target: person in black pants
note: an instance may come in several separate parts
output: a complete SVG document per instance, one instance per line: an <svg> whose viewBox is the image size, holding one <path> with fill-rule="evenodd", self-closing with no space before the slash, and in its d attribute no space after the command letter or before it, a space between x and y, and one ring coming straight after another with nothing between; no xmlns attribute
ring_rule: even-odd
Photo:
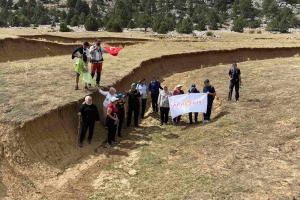
<svg viewBox="0 0 300 200"><path fill-rule="evenodd" d="M151 92L152 106L153 112L157 113L158 111L158 107L157 102L159 94L159 89L164 89L161 86L159 81L157 81L157 76L153 76L153 79L149 84L148 90Z"/></svg>
<svg viewBox="0 0 300 200"><path fill-rule="evenodd" d="M216 95L216 92L213 86L210 85L210 83L209 79L205 79L204 82L204 84L203 93L207 93L208 98L207 101L207 112L202 115L204 115L204 119L203 123L208 123L210 120L211 112L214 99Z"/></svg>
<svg viewBox="0 0 300 200"><path fill-rule="evenodd" d="M125 105L126 103L124 99L125 95L121 94L118 94L117 97L119 100L117 104L118 114L119 121L118 130L118 137L122 137L122 135L121 131L123 126L123 122L126 117L124 116L127 115L126 111L126 107Z"/></svg>
<svg viewBox="0 0 300 200"><path fill-rule="evenodd" d="M78 114L81 118L82 128L79 140L79 147L81 147L83 146L83 142L85 138L86 134L86 131L89 129L88 143L91 144L91 140L92 140L95 122L99 122L100 118L99 117L99 113L96 105L92 103L92 97L90 96L86 96L85 98L85 102L82 104Z"/></svg>
<svg viewBox="0 0 300 200"><path fill-rule="evenodd" d="M138 84L134 83L131 86L131 90L129 91L127 95L128 97L128 108L127 123L127 127L129 127L131 123L132 114L134 111L134 123L135 127L138 127L138 120L140 108L142 104L141 103L141 96L140 92L136 89L137 85Z"/></svg>
<svg viewBox="0 0 300 200"><path fill-rule="evenodd" d="M107 143L108 141L108 146L112 146L115 142L116 144L115 136L117 129L118 123L119 121L117 113L118 113L118 110L116 106L119 99L115 97L113 97L111 98L111 102L107 107L107 118L108 134Z"/></svg>
<svg viewBox="0 0 300 200"><path fill-rule="evenodd" d="M188 93L200 93L198 89L197 89L195 84L192 84L190 90L189 88ZM198 121L198 112L195 112L194 115L194 119L196 124ZM189 114L189 119L191 125L193 123L192 116L193 113L191 111Z"/></svg>
<svg viewBox="0 0 300 200"><path fill-rule="evenodd" d="M168 122L169 113L170 109L169 102L169 98L172 94L173 93L169 92L167 85L165 85L162 92L160 92L157 103L159 107L161 118L161 127L164 123L167 124Z"/></svg>
<svg viewBox="0 0 300 200"><path fill-rule="evenodd" d="M239 68L237 68L237 64L233 62L232 67L229 71L228 75L230 80L229 91L228 99L230 102L232 98L233 88L235 88L235 96L237 103L239 100L239 88L241 84L242 86L241 76L241 72Z"/></svg>
<svg viewBox="0 0 300 200"><path fill-rule="evenodd" d="M140 78L139 83L137 86L137 90L140 92L142 101L141 117L143 120L145 116L146 105L147 101L147 92L148 88L146 83L145 82L145 78Z"/></svg>

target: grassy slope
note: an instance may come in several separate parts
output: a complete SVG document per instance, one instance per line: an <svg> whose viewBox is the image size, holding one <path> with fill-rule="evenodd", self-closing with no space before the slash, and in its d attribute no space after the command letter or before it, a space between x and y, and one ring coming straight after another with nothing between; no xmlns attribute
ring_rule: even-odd
<svg viewBox="0 0 300 200"><path fill-rule="evenodd" d="M60 56L56 57L41 58L23 61L1 63L0 65L2 86L0 92L5 98L0 101L3 110L9 110L13 107L11 111L3 114L0 118L0 120L19 121L25 121L40 115L52 109L78 99L85 95L85 91L74 91L74 61L70 59L70 56ZM196 42L191 43L185 42L172 42L162 41L152 42L124 48L117 58L109 55L105 55L105 60L102 83L104 85L111 84L119 79L136 67L144 60L162 55L186 52L216 49L225 49L245 47L268 47L299 46L299 40L286 40L282 35L281 37L270 35L264 37L277 37L276 42L273 40L256 40L255 37L261 37L261 35L252 35L249 38L244 35L237 34L231 35L226 34L220 39L212 39L208 42ZM107 74L113 74L113 79L107 76Z"/></svg>
<svg viewBox="0 0 300 200"><path fill-rule="evenodd" d="M299 167L300 163L298 157L300 152L299 141L299 99L298 95L299 91L300 58L267 60L258 62L254 61L239 63L243 76L245 88L241 90L241 101L237 103L224 101L222 113L209 124L188 125L186 116L182 125L178 127L169 126L159 127L158 116L151 116L143 124L144 130L132 134L140 136L140 140L137 145L138 149L133 151L130 155L121 161L113 157L108 160L109 165L100 166L102 170L98 177L94 182L94 186L99 191L90 197L90 199L195 199L291 199L299 196ZM229 66L219 66L175 75L165 80L168 85L173 86L178 83L179 78L183 76L180 83L184 84L184 91L193 81L201 88L203 79L209 77L216 88L220 99L226 99L228 86L227 71ZM126 147L127 139L121 143L119 150Z"/></svg>

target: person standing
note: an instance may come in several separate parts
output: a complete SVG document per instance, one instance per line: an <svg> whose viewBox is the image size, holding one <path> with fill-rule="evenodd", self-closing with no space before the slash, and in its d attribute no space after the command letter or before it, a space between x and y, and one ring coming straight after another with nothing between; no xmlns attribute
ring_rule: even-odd
<svg viewBox="0 0 300 200"><path fill-rule="evenodd" d="M188 91L189 95L191 93L200 93L198 89L197 89L195 84L192 84L190 89ZM198 121L198 112L195 112L194 115L194 119L196 124ZM189 114L189 119L191 125L193 123L192 116L193 113L191 111Z"/></svg>
<svg viewBox="0 0 300 200"><path fill-rule="evenodd" d="M144 119L146 107L147 99L147 84L145 82L145 78L140 78L139 83L137 86L137 90L140 92L142 101L141 116L142 119Z"/></svg>
<svg viewBox="0 0 300 200"><path fill-rule="evenodd" d="M117 113L118 113L118 110L116 106L119 99L115 97L112 97L110 101L112 101L108 104L107 109L107 119L108 135L107 141L109 146L112 146L115 142L116 144L115 135L117 130L118 122L119 121Z"/></svg>
<svg viewBox="0 0 300 200"><path fill-rule="evenodd" d="M109 90L110 91L103 91L100 89L99 88L100 95L101 93L104 97L105 95L105 98L103 104L103 110L104 124L106 124L106 119L107 114L106 109L107 111L107 106L111 101L112 97L116 97L116 89L114 87L110 87ZM106 125L104 126L107 127Z"/></svg>
<svg viewBox="0 0 300 200"><path fill-rule="evenodd" d="M128 108L127 123L127 127L129 127L131 123L132 114L134 111L134 123L135 127L138 127L138 119L141 103L141 96L140 92L136 89L137 85L136 83L132 83L131 88L131 89L127 95L128 97Z"/></svg>
<svg viewBox="0 0 300 200"><path fill-rule="evenodd" d="M96 39L95 44L90 47L90 51L91 57L90 61L91 63L91 75L93 79L96 72L97 73L96 82L96 86L99 87L100 87L100 83L102 68L104 59L103 58L102 54L104 53L108 53L101 45L101 41L100 39Z"/></svg>
<svg viewBox="0 0 300 200"><path fill-rule="evenodd" d="M174 91L173 92L173 97L175 95L179 95L184 94L184 91L182 89L182 84L181 86L180 84L176 86ZM181 119L181 115L179 116L178 116L173 119L173 124L175 125L179 124L179 123Z"/></svg>
<svg viewBox="0 0 300 200"><path fill-rule="evenodd" d="M118 137L122 137L122 132L123 122L126 117L127 113L126 111L126 107L125 105L126 103L124 97L125 99L125 95L121 94L118 94L117 97L119 100L116 106L117 106L118 112L119 123L118 128Z"/></svg>
<svg viewBox="0 0 300 200"><path fill-rule="evenodd" d="M235 98L238 103L239 99L239 89L241 84L242 86L241 73L241 72L239 68L237 68L237 64L233 62L232 67L229 71L228 75L230 80L229 91L228 99L230 102L232 98L233 88L235 88Z"/></svg>
<svg viewBox="0 0 300 200"><path fill-rule="evenodd" d="M91 142L93 135L95 122L97 122L100 120L98 110L96 105L92 103L92 98L91 96L87 96L85 97L85 101L81 106L78 115L81 119L82 128L79 140L79 147L81 147L83 146L83 142L85 138L86 134L86 131L89 129L88 143L91 144Z"/></svg>
<svg viewBox="0 0 300 200"><path fill-rule="evenodd" d="M90 62L90 56L91 58L90 52L88 47L90 46L88 42L84 42L83 45L75 49L73 53L72 54L72 59L77 58L76 61L76 67L78 64L80 59L83 59L83 61L85 64L86 69L88 66L89 60ZM75 86L75 90L78 90L79 88L78 86L80 74L77 72L76 71L76 76L75 81L76 85ZM87 84L85 84L85 89L88 89Z"/></svg>
<svg viewBox="0 0 300 200"><path fill-rule="evenodd" d="M153 112L157 113L158 111L158 107L157 102L159 94L159 89L163 89L160 84L161 83L157 80L157 76L153 76L153 80L149 83L149 87L148 88L151 93L152 105Z"/></svg>
<svg viewBox="0 0 300 200"><path fill-rule="evenodd" d="M161 127L164 123L167 124L168 122L168 118L170 109L169 102L169 98L172 94L171 91L170 93L166 84L163 88L163 92L162 90L159 95L157 105L158 103L161 119Z"/></svg>
<svg viewBox="0 0 300 200"><path fill-rule="evenodd" d="M216 92L214 87L210 85L210 83L209 79L205 79L204 82L204 84L203 93L207 93L208 98L207 99L207 112L205 113L203 113L204 119L203 123L208 123L210 120L211 112L214 99L216 95Z"/></svg>

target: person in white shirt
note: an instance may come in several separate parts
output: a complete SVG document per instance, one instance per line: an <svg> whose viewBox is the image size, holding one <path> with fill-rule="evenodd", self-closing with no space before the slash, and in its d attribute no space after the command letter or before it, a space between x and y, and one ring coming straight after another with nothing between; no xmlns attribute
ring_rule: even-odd
<svg viewBox="0 0 300 200"><path fill-rule="evenodd" d="M100 39L96 39L95 44L90 47L90 51L91 57L90 61L91 63L91 73L92 79L97 71L96 83L96 87L99 87L100 85L100 81L102 69L103 62L104 60L102 54L105 53L109 53L102 47L101 46L101 41Z"/></svg>
<svg viewBox="0 0 300 200"><path fill-rule="evenodd" d="M104 118L103 116L105 127L106 125L106 119L107 115L106 110L107 106L111 101L112 97L116 97L117 96L116 93L116 89L114 87L110 87L109 90L110 91L104 91L100 89L99 90L100 94L104 95L105 97L103 104L103 114Z"/></svg>
<svg viewBox="0 0 300 200"><path fill-rule="evenodd" d="M138 84L136 89L140 92L142 101L142 107L141 114L141 118L144 119L145 111L146 107L147 99L148 88L146 83L145 82L145 78L140 78L139 82L138 83L140 84Z"/></svg>
<svg viewBox="0 0 300 200"><path fill-rule="evenodd" d="M85 63L86 68L87 67L91 57L89 49L89 45L90 46L88 42L84 42L83 45L75 49L73 53L72 54L72 59L76 58L76 66L78 63L80 58L82 58ZM79 90L78 89L79 78L80 74L76 72L76 76L75 83L76 81L75 90ZM85 84L85 89L89 89L87 87L87 84Z"/></svg>

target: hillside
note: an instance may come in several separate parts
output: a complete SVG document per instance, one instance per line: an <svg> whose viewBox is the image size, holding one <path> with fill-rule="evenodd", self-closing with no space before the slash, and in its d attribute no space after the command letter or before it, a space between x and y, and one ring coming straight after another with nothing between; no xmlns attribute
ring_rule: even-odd
<svg viewBox="0 0 300 200"><path fill-rule="evenodd" d="M1 10L0 15L0 26L4 27L9 26L19 26L23 27L43 25L50 25L54 27L59 24L64 23L72 27L83 25L87 31L96 31L100 28L113 32L121 32L125 28L143 28L146 32L149 27L155 32L162 34L175 30L180 33L190 34L195 30L201 31L208 30L228 29L237 32L243 32L245 27L252 28L262 28L262 24L266 24L266 30L284 33L289 31L290 28L298 28L300 24L298 17L298 0L291 0L288 2L279 2L276 0L234 0L230 1L226 0L217 0L213 1L201 0L116 0L112 1L108 0L69 0L65 1L55 0L41 0L43 1L30 0L27 2L24 0L19 0L15 3L11 0L1 0L0 3ZM61 31L69 31L69 29L61 28Z"/></svg>

